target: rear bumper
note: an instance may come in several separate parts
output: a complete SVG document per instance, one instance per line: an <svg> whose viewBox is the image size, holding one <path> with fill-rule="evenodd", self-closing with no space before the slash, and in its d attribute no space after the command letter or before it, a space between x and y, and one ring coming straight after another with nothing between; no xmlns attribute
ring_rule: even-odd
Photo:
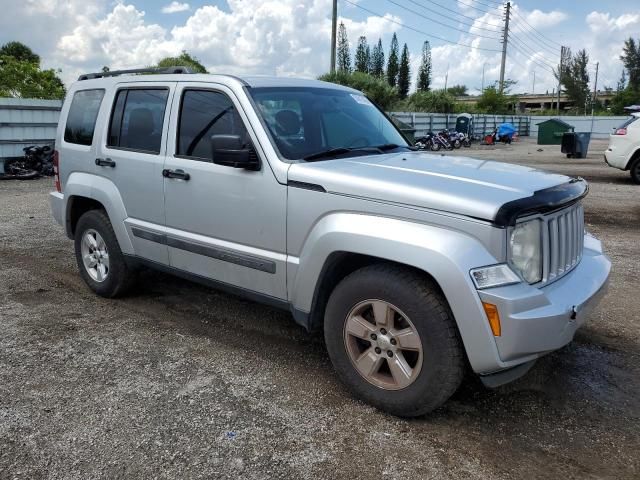
<svg viewBox="0 0 640 480"><path fill-rule="evenodd" d="M571 272L559 280L540 289L526 284L520 284L479 291L480 300L497 305L500 316L502 331L500 337L495 337L499 358L499 366L493 371L477 372L481 374L492 373L529 362L551 351L561 348L572 340L577 329L585 323L590 313L607 291L611 263L607 256L603 254L600 241L586 234L584 254L580 264Z"/></svg>
<svg viewBox="0 0 640 480"><path fill-rule="evenodd" d="M617 168L621 170L626 170L628 165L628 158L623 155L616 154L616 149L610 146L604 153L605 163L611 167Z"/></svg>
<svg viewBox="0 0 640 480"><path fill-rule="evenodd" d="M64 226L64 207L65 209L64 194L57 192L50 192L49 197L50 206L53 218L59 225Z"/></svg>

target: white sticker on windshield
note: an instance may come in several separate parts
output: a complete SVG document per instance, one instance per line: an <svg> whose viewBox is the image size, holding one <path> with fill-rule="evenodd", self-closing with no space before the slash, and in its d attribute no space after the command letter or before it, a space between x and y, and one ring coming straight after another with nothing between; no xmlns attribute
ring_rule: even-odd
<svg viewBox="0 0 640 480"><path fill-rule="evenodd" d="M374 106L372 104L365 96L356 94L351 94L352 98L358 103L363 105L372 106Z"/></svg>

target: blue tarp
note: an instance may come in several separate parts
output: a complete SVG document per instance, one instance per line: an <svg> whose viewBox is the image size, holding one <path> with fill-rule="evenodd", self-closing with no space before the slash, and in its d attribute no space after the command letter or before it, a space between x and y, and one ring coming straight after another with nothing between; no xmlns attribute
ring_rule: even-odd
<svg viewBox="0 0 640 480"><path fill-rule="evenodd" d="M497 135L500 137L506 137L504 136L511 138L513 135L517 130L511 123L502 123L498 128Z"/></svg>

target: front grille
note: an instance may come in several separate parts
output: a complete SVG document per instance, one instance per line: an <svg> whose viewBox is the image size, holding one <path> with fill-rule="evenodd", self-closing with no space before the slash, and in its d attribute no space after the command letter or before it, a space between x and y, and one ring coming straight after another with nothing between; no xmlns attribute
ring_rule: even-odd
<svg viewBox="0 0 640 480"><path fill-rule="evenodd" d="M582 258L584 243L584 210L582 205L580 203L546 216L545 255L544 282L549 283L559 279L576 267Z"/></svg>

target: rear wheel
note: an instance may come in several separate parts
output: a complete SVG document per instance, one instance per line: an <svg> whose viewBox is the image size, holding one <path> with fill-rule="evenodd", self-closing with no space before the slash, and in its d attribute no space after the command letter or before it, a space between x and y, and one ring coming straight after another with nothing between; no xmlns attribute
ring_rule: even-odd
<svg viewBox="0 0 640 480"><path fill-rule="evenodd" d="M106 214L101 210L92 210L83 214L78 221L75 232L75 251L78 267L85 282L98 295L111 298L119 296L127 292L133 283L135 275L126 263L111 224Z"/></svg>
<svg viewBox="0 0 640 480"><path fill-rule="evenodd" d="M630 174L632 179L634 183L639 184L640 184L640 154L638 154L637 156L636 154L636 158L632 163L630 169Z"/></svg>
<svg viewBox="0 0 640 480"><path fill-rule="evenodd" d="M442 405L457 389L463 377L463 351L456 327L446 301L433 283L419 274L399 266L380 264L363 268L346 277L335 289L328 302L325 318L325 339L330 358L340 378L359 398L391 414L409 417L422 415Z"/></svg>

